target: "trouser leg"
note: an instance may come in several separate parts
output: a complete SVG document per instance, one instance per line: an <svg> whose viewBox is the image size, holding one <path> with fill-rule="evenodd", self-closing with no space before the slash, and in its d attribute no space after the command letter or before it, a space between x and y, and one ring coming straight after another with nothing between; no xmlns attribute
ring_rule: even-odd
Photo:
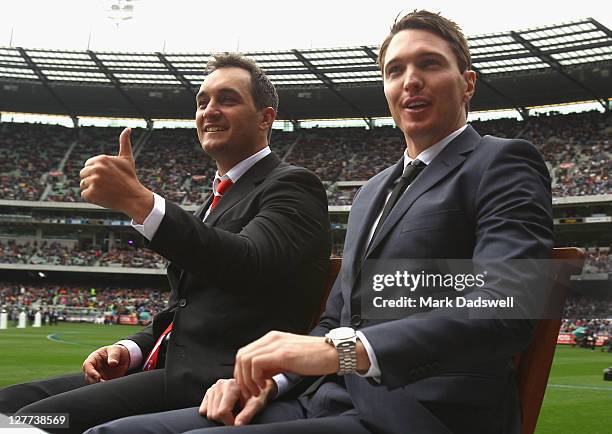
<svg viewBox="0 0 612 434"><path fill-rule="evenodd" d="M345 415L277 422L272 422L245 426L217 427L188 431L188 434L327 434L331 433L338 434L373 434L370 430L365 427L359 417L355 414L351 413Z"/></svg>
<svg viewBox="0 0 612 434"><path fill-rule="evenodd" d="M24 407L16 415L21 415L33 413L69 413L69 429L45 429L51 432L56 432L64 434L75 433L80 433L89 428L102 423L127 416L163 411L168 409L165 397L164 369L136 373L112 380L97 383L55 395Z"/></svg>
<svg viewBox="0 0 612 434"><path fill-rule="evenodd" d="M70 374L31 382L18 384L6 387L0 390L0 414L10 415L28 405L49 397L88 385L84 379L84 373L80 373Z"/></svg>
<svg viewBox="0 0 612 434"><path fill-rule="evenodd" d="M131 434L135 433L144 434L173 434L198 429L216 427L222 425L211 421L198 414L198 407L128 417L105 423L88 430L85 434ZM292 401L279 401L270 403L265 412L255 417L253 423L266 423L271 421L299 419L305 417L305 412L297 400Z"/></svg>

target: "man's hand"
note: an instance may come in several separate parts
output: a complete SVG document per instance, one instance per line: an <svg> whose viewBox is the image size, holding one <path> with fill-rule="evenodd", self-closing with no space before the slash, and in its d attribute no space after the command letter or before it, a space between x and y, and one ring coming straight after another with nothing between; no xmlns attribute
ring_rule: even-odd
<svg viewBox="0 0 612 434"><path fill-rule="evenodd" d="M245 425L249 424L255 415L263 409L270 398L276 395L277 391L276 383L272 380L267 380L266 385L262 393L257 396L252 396L247 394L242 391L235 379L220 379L212 386L207 390L199 409L199 413L212 421L223 423L225 425ZM238 413L234 416L234 410L238 404L240 409Z"/></svg>
<svg viewBox="0 0 612 434"><path fill-rule="evenodd" d="M123 212L129 216L137 223L141 224L153 208L154 202L153 194L140 183L137 177L130 139L131 129L126 127L121 134L119 140L119 151L118 156L100 155L91 158L86 161L84 167L80 172L80 179L81 197L87 202Z"/></svg>
<svg viewBox="0 0 612 434"><path fill-rule="evenodd" d="M85 381L89 384L121 377L127 373L130 361L130 356L127 348L122 345L112 345L100 348L90 354L85 360L82 367L85 375Z"/></svg>
<svg viewBox="0 0 612 434"><path fill-rule="evenodd" d="M237 352L234 377L244 392L257 397L266 384L266 380L279 373L289 372L301 375L316 376L339 372L339 361L337 350L332 346L326 343L324 337L316 337L273 331L243 348Z"/></svg>

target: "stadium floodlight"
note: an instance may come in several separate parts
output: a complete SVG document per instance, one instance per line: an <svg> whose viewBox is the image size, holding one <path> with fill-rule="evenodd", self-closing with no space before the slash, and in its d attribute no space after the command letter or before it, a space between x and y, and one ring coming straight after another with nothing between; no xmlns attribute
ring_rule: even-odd
<svg viewBox="0 0 612 434"><path fill-rule="evenodd" d="M110 0L107 7L106 12L108 13L107 17L114 21L117 27L118 27L121 22L129 20L133 18L134 10L134 4L136 0Z"/></svg>

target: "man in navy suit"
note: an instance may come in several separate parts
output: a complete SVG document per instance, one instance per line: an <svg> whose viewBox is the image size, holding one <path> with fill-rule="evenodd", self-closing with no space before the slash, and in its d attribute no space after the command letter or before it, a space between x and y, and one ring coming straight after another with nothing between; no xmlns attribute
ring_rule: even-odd
<svg viewBox="0 0 612 434"><path fill-rule="evenodd" d="M550 259L553 244L550 178L541 154L528 142L480 135L466 123L468 106L475 90L476 74L470 68L470 55L467 42L456 24L436 14L417 10L396 21L380 49L379 61L389 108L407 143L399 162L375 176L357 193L350 213L341 271L328 299L325 314L309 336L274 331L237 351L234 379L220 380L206 391L201 407L121 420L99 427L99 433L110 427L117 432L181 432L200 427L206 433L380 433L519 433L520 411L511 357L529 345L534 323L527 319L470 319L464 316L442 315L438 309L394 320L374 321L363 317L360 306L366 286L360 283L365 262L433 258L469 259L476 264L494 261L501 264L514 259ZM494 281L471 296L505 296L505 288ZM526 271L521 277L526 288L537 279ZM514 271L501 268L502 278L512 278Z"/></svg>

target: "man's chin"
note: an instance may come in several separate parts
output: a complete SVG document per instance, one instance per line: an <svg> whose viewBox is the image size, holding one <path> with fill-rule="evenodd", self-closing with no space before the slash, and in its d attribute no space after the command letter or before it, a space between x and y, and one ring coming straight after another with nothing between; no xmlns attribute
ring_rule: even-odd
<svg viewBox="0 0 612 434"><path fill-rule="evenodd" d="M214 158L214 156L222 152L225 147L225 142L210 140L205 140L200 144L205 153Z"/></svg>
<svg viewBox="0 0 612 434"><path fill-rule="evenodd" d="M428 129L427 125L423 122L417 122L413 120L408 121L404 120L399 127L402 132L406 135L413 137L420 136L427 133Z"/></svg>

